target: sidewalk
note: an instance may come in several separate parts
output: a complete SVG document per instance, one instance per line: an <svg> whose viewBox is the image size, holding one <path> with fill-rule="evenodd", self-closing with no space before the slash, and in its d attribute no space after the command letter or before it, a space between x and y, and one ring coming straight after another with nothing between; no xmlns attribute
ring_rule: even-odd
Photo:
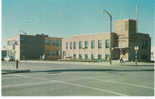
<svg viewBox="0 0 155 99"><path fill-rule="evenodd" d="M65 61L46 61L38 60L40 61L32 60L27 60L25 61L20 61L22 62L26 62L30 63L28 62L37 63L47 63L62 64L77 64L81 65L79 64L86 65L95 65L110 66L117 66L115 65L119 66L145 66L143 65L148 66L152 65L153 67L154 63L139 62L138 61L137 65L134 63L136 62L126 62L122 64L120 64L120 61L112 61L112 64L111 64L108 62L79 62Z"/></svg>
<svg viewBox="0 0 155 99"><path fill-rule="evenodd" d="M68 64L72 64L75 65L75 64L80 66L81 65L85 65L87 69L88 68L90 68L86 66L90 66L91 69L93 65L93 69L94 67L94 65L98 67L96 68L102 68L104 66L114 67L125 66L152 66L155 64L153 63L149 63L139 62L137 65L133 62L127 62L124 64L120 64L119 61L112 61L112 64L109 64L109 62L95 62L97 63L89 62L77 62L61 61L36 61L28 60L26 61L20 61L19 65L20 65L18 69L17 70L15 64L16 63L2 66L2 74L17 73L29 72L33 71L42 70L59 69L65 69L66 67L59 67L58 65L58 67L54 65L55 64L66 64L67 67L67 63ZM36 63L41 63L42 65L48 63L53 63L53 65L52 67L48 65L46 66L47 65L43 66L37 66L37 64L36 65L34 64L31 66L31 63Z"/></svg>

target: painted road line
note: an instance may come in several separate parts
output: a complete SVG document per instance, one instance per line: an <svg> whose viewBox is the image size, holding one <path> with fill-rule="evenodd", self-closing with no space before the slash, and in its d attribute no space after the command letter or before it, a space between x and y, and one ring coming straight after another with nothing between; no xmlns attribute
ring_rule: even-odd
<svg viewBox="0 0 155 99"><path fill-rule="evenodd" d="M96 80L108 83L114 83L119 84L126 85L134 87L146 88L147 89L154 90L154 88L142 85L133 84L124 82L112 81L108 80L104 80L93 78L83 78L85 79L89 79Z"/></svg>
<svg viewBox="0 0 155 99"><path fill-rule="evenodd" d="M10 85L2 86L2 89L7 88L21 87L26 86L37 86L35 85L39 86L37 85L43 85L53 83L61 83L69 85L78 87L87 88L93 90L104 92L109 93L115 95L124 96L128 96L128 95L121 93L120 93L113 91L105 89L95 88L97 87L92 87L84 85L74 83L68 82L58 80L54 80L40 79L40 77L39 80L43 80L45 81L34 83L35 82L31 83L19 84L14 85ZM19 75L25 77L32 78L32 77L21 75ZM38 79L38 78L34 77L34 79Z"/></svg>
<svg viewBox="0 0 155 99"><path fill-rule="evenodd" d="M74 86L85 88L91 89L94 90L103 92L108 93L115 95L122 96L129 96L127 94L121 93L120 93L113 91L105 89L98 88L96 87L92 87L80 84L79 84L68 82L57 80L55 80L56 82L65 84L69 85Z"/></svg>
<svg viewBox="0 0 155 99"><path fill-rule="evenodd" d="M58 83L54 81L47 81L49 82L45 81L40 82L34 83L35 82L29 83L24 83L20 84L8 85L2 86L2 89L9 88L23 87L28 86L36 86L48 84L54 83Z"/></svg>

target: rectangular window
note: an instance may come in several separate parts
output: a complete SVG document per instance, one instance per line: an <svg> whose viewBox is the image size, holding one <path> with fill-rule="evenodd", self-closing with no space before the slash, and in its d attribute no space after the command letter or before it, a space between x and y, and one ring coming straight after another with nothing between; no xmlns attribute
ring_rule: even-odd
<svg viewBox="0 0 155 99"><path fill-rule="evenodd" d="M110 48L110 40L106 40L105 42L105 46L106 48Z"/></svg>
<svg viewBox="0 0 155 99"><path fill-rule="evenodd" d="M79 59L82 60L82 56L83 55L79 54Z"/></svg>
<svg viewBox="0 0 155 99"><path fill-rule="evenodd" d="M60 51L58 49L56 52L56 56L59 56L60 55Z"/></svg>
<svg viewBox="0 0 155 99"><path fill-rule="evenodd" d="M72 49L72 42L70 42L70 49Z"/></svg>
<svg viewBox="0 0 155 99"><path fill-rule="evenodd" d="M61 41L60 40L56 40L56 46L60 47L61 45Z"/></svg>
<svg viewBox="0 0 155 99"><path fill-rule="evenodd" d="M91 54L91 60L94 60L94 56L95 55Z"/></svg>
<svg viewBox="0 0 155 99"><path fill-rule="evenodd" d="M102 40L98 40L98 48L102 48Z"/></svg>
<svg viewBox="0 0 155 99"><path fill-rule="evenodd" d="M85 41L85 48L88 48L88 41Z"/></svg>
<svg viewBox="0 0 155 99"><path fill-rule="evenodd" d="M76 42L74 40L73 47L75 50L76 48Z"/></svg>
<svg viewBox="0 0 155 99"><path fill-rule="evenodd" d="M95 40L91 40L91 47L92 49L95 48Z"/></svg>
<svg viewBox="0 0 155 99"><path fill-rule="evenodd" d="M12 46L14 51L16 47L14 43Z"/></svg>
<svg viewBox="0 0 155 99"><path fill-rule="evenodd" d="M66 49L68 49L68 42L66 42Z"/></svg>
<svg viewBox="0 0 155 99"><path fill-rule="evenodd" d="M102 60L102 55L100 54L98 54L98 60Z"/></svg>
<svg viewBox="0 0 155 99"><path fill-rule="evenodd" d="M83 48L82 47L82 41L79 41L79 49Z"/></svg>
<svg viewBox="0 0 155 99"><path fill-rule="evenodd" d="M85 60L88 60L88 54L85 54Z"/></svg>
<svg viewBox="0 0 155 99"><path fill-rule="evenodd" d="M73 54L73 59L76 59L76 54Z"/></svg>
<svg viewBox="0 0 155 99"><path fill-rule="evenodd" d="M110 55L109 54L105 54L105 60L109 60Z"/></svg>

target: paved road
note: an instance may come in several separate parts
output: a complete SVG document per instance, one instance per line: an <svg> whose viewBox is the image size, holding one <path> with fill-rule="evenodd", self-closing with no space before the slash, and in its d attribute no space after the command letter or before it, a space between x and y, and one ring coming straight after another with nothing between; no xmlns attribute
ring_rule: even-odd
<svg viewBox="0 0 155 99"><path fill-rule="evenodd" d="M91 65L76 64L72 64L42 63L35 63L27 62L22 64L20 68L27 69L31 69L32 71L33 72L25 73L20 73L8 74L2 75L2 95L5 96L153 96L154 94L154 67L150 65L146 66L113 66ZM12 68L10 64L13 66L14 63L9 63L3 62L2 64L2 68L8 67L6 68Z"/></svg>

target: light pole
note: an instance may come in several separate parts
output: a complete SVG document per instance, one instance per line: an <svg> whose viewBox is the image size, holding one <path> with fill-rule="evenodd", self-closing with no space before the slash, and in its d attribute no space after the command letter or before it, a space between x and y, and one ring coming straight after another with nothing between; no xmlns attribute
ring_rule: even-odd
<svg viewBox="0 0 155 99"><path fill-rule="evenodd" d="M139 6L140 0L138 0L138 3L136 5L136 32L138 32L138 23L139 11Z"/></svg>
<svg viewBox="0 0 155 99"><path fill-rule="evenodd" d="M111 52L112 52L111 39L112 27L112 14L111 14L106 10L105 9L101 12L104 14L105 12L110 18L110 41L109 39L110 43L109 42L110 47L109 45L110 49L109 47L110 53L110 57L109 61L111 65L112 63L112 57Z"/></svg>
<svg viewBox="0 0 155 99"><path fill-rule="evenodd" d="M134 48L136 53L136 57L135 55L136 61L136 66L137 64L137 55L139 48L140 47L136 46Z"/></svg>

